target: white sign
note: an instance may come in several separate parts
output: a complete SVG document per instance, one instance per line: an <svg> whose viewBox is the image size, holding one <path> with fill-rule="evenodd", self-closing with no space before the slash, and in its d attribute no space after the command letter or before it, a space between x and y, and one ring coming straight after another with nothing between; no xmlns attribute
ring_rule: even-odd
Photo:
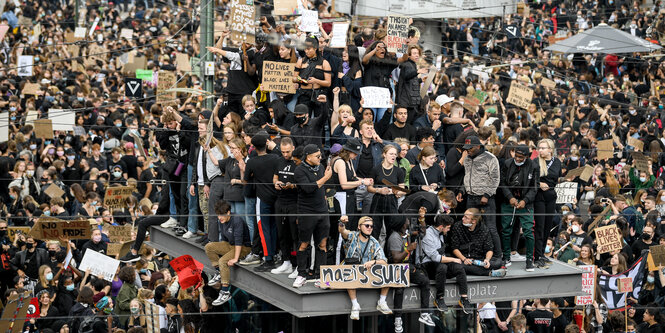
<svg viewBox="0 0 665 333"><path fill-rule="evenodd" d="M76 27L74 33L74 37L79 38L85 38L86 30L86 28L84 27Z"/></svg>
<svg viewBox="0 0 665 333"><path fill-rule="evenodd" d="M96 28L99 23L100 19L99 15L93 22L93 23L89 31L89 37L93 37L92 36Z"/></svg>
<svg viewBox="0 0 665 333"><path fill-rule="evenodd" d="M21 55L18 59L18 65L17 63L18 71L18 75L22 77L32 76L33 74L33 63L34 59L32 55Z"/></svg>
<svg viewBox="0 0 665 333"><path fill-rule="evenodd" d="M132 40L133 36L133 31L132 29L124 28L121 31L121 38L124 38L128 40Z"/></svg>
<svg viewBox="0 0 665 333"><path fill-rule="evenodd" d="M330 47L335 48L342 48L346 47L347 34L349 27L349 22L334 22L332 30L332 37L330 41Z"/></svg>
<svg viewBox="0 0 665 333"><path fill-rule="evenodd" d="M113 278L115 275L120 262L117 260L95 251L88 249L86 252L78 269L84 273L89 268L92 275L99 275L103 276L104 280L112 282Z"/></svg>
<svg viewBox="0 0 665 333"><path fill-rule="evenodd" d="M302 13L300 27L299 27L301 31L314 33L319 31L318 22L318 11L312 10L304 10Z"/></svg>
<svg viewBox="0 0 665 333"><path fill-rule="evenodd" d="M389 88L375 87L371 86L369 87L361 87L360 89L364 104L362 106L365 108L391 108L392 106Z"/></svg>
<svg viewBox="0 0 665 333"><path fill-rule="evenodd" d="M576 305L592 305L595 298L595 291L596 269L596 265L582 265L584 266L577 266L585 272L582 275L582 291L585 295L576 297Z"/></svg>
<svg viewBox="0 0 665 333"><path fill-rule="evenodd" d="M574 182L564 182L556 185L555 189L557 196L556 204L561 204L572 203L576 200L578 183Z"/></svg>
<svg viewBox="0 0 665 333"><path fill-rule="evenodd" d="M422 19L457 18L500 17L515 13L516 7L516 1L506 0L471 0L463 1L459 0L451 1L416 1L394 0L383 1L367 0L336 0L333 5L335 11L350 15L352 6L355 6L355 15L361 16L382 17L393 15L402 15Z"/></svg>
<svg viewBox="0 0 665 333"><path fill-rule="evenodd" d="M49 109L48 113L48 117L52 122L52 127L54 131L72 131L75 123L75 111L71 110L55 109Z"/></svg>
<svg viewBox="0 0 665 333"><path fill-rule="evenodd" d="M66 270L68 267L73 257L73 254L71 250L72 249L68 250L66 257L63 262L64 269Z"/></svg>
<svg viewBox="0 0 665 333"><path fill-rule="evenodd" d="M9 140L9 115L8 111L0 114L0 142L5 142Z"/></svg>

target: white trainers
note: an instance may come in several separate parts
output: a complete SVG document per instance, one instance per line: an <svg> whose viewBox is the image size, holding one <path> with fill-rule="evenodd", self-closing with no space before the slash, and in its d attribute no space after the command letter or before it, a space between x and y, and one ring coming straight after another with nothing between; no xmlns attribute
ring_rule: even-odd
<svg viewBox="0 0 665 333"><path fill-rule="evenodd" d="M189 239L195 237L196 235L197 234L190 232L192 231L187 231L182 237L185 239Z"/></svg>
<svg viewBox="0 0 665 333"><path fill-rule="evenodd" d="M392 314L392 310L390 309L385 301L378 301L377 304L376 309L382 313L386 315Z"/></svg>
<svg viewBox="0 0 665 333"><path fill-rule="evenodd" d="M221 275L218 273L217 273L213 276L214 277L210 279L208 283L209 286L214 286L218 283L219 283L221 279Z"/></svg>
<svg viewBox="0 0 665 333"><path fill-rule="evenodd" d="M402 333L404 332L403 327L403 323L402 318L398 317L396 317L394 322L395 332L396 333Z"/></svg>
<svg viewBox="0 0 665 333"><path fill-rule="evenodd" d="M351 321L352 320L359 320L359 313L361 309L359 305L357 306L353 305L352 308L350 316Z"/></svg>
<svg viewBox="0 0 665 333"><path fill-rule="evenodd" d="M288 276L289 279L295 279L298 275L298 271L296 266L293 270Z"/></svg>
<svg viewBox="0 0 665 333"><path fill-rule="evenodd" d="M237 263L244 266L247 265L253 265L258 264L261 262L261 258L257 255L252 253L249 253L246 257L239 262Z"/></svg>
<svg viewBox="0 0 665 333"><path fill-rule="evenodd" d="M171 216L168 220L160 225L163 228L172 228L178 225L177 221L173 218Z"/></svg>
<svg viewBox="0 0 665 333"><path fill-rule="evenodd" d="M271 270L270 273L275 274L290 274L293 272L293 268L291 262L287 260L288 261L284 261L281 266L278 267Z"/></svg>
<svg viewBox="0 0 665 333"><path fill-rule="evenodd" d="M295 288L299 288L305 285L307 281L307 279L306 278L301 276L297 276L294 281L292 286Z"/></svg>
<svg viewBox="0 0 665 333"><path fill-rule="evenodd" d="M420 322L427 326L434 327L435 325L435 324L432 319L430 314L428 313L421 313L420 317L419 318L419 322Z"/></svg>
<svg viewBox="0 0 665 333"><path fill-rule="evenodd" d="M511 252L511 256L510 261L513 262L522 262L526 261L526 257L519 254L520 253L516 253L512 254Z"/></svg>
<svg viewBox="0 0 665 333"><path fill-rule="evenodd" d="M220 291L218 298L213 301L212 304L214 306L218 306L223 304L227 302L231 299L231 295L230 292L226 291Z"/></svg>

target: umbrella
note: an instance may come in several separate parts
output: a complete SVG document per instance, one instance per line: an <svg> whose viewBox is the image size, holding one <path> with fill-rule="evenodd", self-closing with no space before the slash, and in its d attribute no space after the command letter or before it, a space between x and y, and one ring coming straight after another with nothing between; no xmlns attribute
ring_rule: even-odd
<svg viewBox="0 0 665 333"><path fill-rule="evenodd" d="M639 52L650 52L655 50L662 49L662 47L618 29L613 28L605 24L599 24L598 26L586 31L583 31L571 37L549 46L544 49L546 50L564 53L594 53L615 54Z"/></svg>

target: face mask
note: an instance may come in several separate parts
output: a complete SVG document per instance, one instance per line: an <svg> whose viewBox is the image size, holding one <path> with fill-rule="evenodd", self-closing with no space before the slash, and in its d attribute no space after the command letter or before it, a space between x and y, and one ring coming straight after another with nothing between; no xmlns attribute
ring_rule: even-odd
<svg viewBox="0 0 665 333"><path fill-rule="evenodd" d="M523 161L519 163L515 160L515 162L514 162L516 166L521 166L526 162L524 161Z"/></svg>
<svg viewBox="0 0 665 333"><path fill-rule="evenodd" d="M647 178L646 180L646 177L641 177L639 178L640 182L644 183L645 181L646 183Z"/></svg>
<svg viewBox="0 0 665 333"><path fill-rule="evenodd" d="M119 123L115 125L116 127L120 128L122 125L123 124Z"/></svg>
<svg viewBox="0 0 665 333"><path fill-rule="evenodd" d="M45 97L46 101L47 101L51 103L55 100L55 97L53 96L47 96Z"/></svg>
<svg viewBox="0 0 665 333"><path fill-rule="evenodd" d="M113 173L114 177L119 178L122 176L122 172L118 171L114 171Z"/></svg>
<svg viewBox="0 0 665 333"><path fill-rule="evenodd" d="M64 156L64 151L58 151L56 152L57 156L61 157Z"/></svg>
<svg viewBox="0 0 665 333"><path fill-rule="evenodd" d="M112 308L106 307L103 309L103 313L109 315L112 313Z"/></svg>
<svg viewBox="0 0 665 333"><path fill-rule="evenodd" d="M559 238L559 243L560 245L564 245L568 242L564 239L562 238L560 240Z"/></svg>
<svg viewBox="0 0 665 333"><path fill-rule="evenodd" d="M96 201L92 201L91 205L93 206L97 205L98 202L95 200Z"/></svg>
<svg viewBox="0 0 665 333"><path fill-rule="evenodd" d="M93 236L92 239L94 243L98 243L100 242L102 238L101 235L95 235L97 236Z"/></svg>
<svg viewBox="0 0 665 333"><path fill-rule="evenodd" d="M144 274L148 273L147 272L147 269L141 269L140 268L139 273Z"/></svg>
<svg viewBox="0 0 665 333"><path fill-rule="evenodd" d="M46 274L45 277L47 281L51 281L53 278L53 274L54 273L50 272Z"/></svg>
<svg viewBox="0 0 665 333"><path fill-rule="evenodd" d="M578 161L579 157L577 156L572 156L569 158L573 161Z"/></svg>
<svg viewBox="0 0 665 333"><path fill-rule="evenodd" d="M463 223L463 227L464 226L468 228L470 228L473 224L472 223L466 224Z"/></svg>
<svg viewBox="0 0 665 333"><path fill-rule="evenodd" d="M51 214L51 212L47 210L48 211L44 211L43 214L46 216L50 216Z"/></svg>
<svg viewBox="0 0 665 333"><path fill-rule="evenodd" d="M608 125L607 124L607 121L603 121L602 124L604 126Z"/></svg>
<svg viewBox="0 0 665 333"><path fill-rule="evenodd" d="M84 97L77 97L77 99L79 102L83 102L84 101Z"/></svg>
<svg viewBox="0 0 665 333"><path fill-rule="evenodd" d="M16 199L16 195L12 194L10 194L10 198L13 200Z"/></svg>
<svg viewBox="0 0 665 333"><path fill-rule="evenodd" d="M39 61L39 57L34 57L35 62L38 62Z"/></svg>
<svg viewBox="0 0 665 333"><path fill-rule="evenodd" d="M71 285L68 285L65 287L67 291L74 291L75 289L75 285L73 284L69 284Z"/></svg>
<svg viewBox="0 0 665 333"><path fill-rule="evenodd" d="M17 120L16 119L16 118L17 117L13 116L9 118L13 121Z"/></svg>
<svg viewBox="0 0 665 333"><path fill-rule="evenodd" d="M70 160L75 160L75 157L77 156L70 155L72 156L67 156L67 159Z"/></svg>
<svg viewBox="0 0 665 333"><path fill-rule="evenodd" d="M12 112L14 112L18 109L15 107L11 107L8 109Z"/></svg>
<svg viewBox="0 0 665 333"><path fill-rule="evenodd" d="M133 307L131 308L130 309L131 313L135 315L139 313L139 308L137 307Z"/></svg>
<svg viewBox="0 0 665 333"><path fill-rule="evenodd" d="M49 256L54 257L56 255L56 251L54 250L50 250L48 251L49 255Z"/></svg>
<svg viewBox="0 0 665 333"><path fill-rule="evenodd" d="M632 109L630 111L629 109L629 113L632 115L635 115L636 114L636 110Z"/></svg>
<svg viewBox="0 0 665 333"><path fill-rule="evenodd" d="M572 232L575 233L579 232L580 228L578 225L573 225L572 228Z"/></svg>
<svg viewBox="0 0 665 333"><path fill-rule="evenodd" d="M647 282L651 284L653 284L655 282L655 278L652 276L647 276Z"/></svg>
<svg viewBox="0 0 665 333"><path fill-rule="evenodd" d="M55 150L56 149L51 148L49 149L48 149L47 153L51 155L54 154Z"/></svg>
<svg viewBox="0 0 665 333"><path fill-rule="evenodd" d="M545 253L549 253L551 252L551 248L548 244L545 248Z"/></svg>
<svg viewBox="0 0 665 333"><path fill-rule="evenodd" d="M645 241L647 241L651 239L651 235L646 233L642 233L641 238Z"/></svg>
<svg viewBox="0 0 665 333"><path fill-rule="evenodd" d="M26 249L32 249L34 245L34 243L25 243Z"/></svg>
<svg viewBox="0 0 665 333"><path fill-rule="evenodd" d="M581 105L585 104L584 103L584 100L578 100L578 104Z"/></svg>
<svg viewBox="0 0 665 333"><path fill-rule="evenodd" d="M30 145L29 146L30 150L34 150L38 147L37 146L36 144L32 144Z"/></svg>
<svg viewBox="0 0 665 333"><path fill-rule="evenodd" d="M295 117L295 122L298 124L304 124L306 120L306 116L304 117Z"/></svg>
<svg viewBox="0 0 665 333"><path fill-rule="evenodd" d="M665 195L662 195L661 197L661 201L665 201Z"/></svg>

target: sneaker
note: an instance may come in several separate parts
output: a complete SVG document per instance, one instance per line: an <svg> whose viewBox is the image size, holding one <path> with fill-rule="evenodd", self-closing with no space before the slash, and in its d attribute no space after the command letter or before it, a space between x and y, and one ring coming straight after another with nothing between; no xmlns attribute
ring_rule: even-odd
<svg viewBox="0 0 665 333"><path fill-rule="evenodd" d="M539 268L540 269L549 269L550 265L547 263L541 258L534 262L535 267Z"/></svg>
<svg viewBox="0 0 665 333"><path fill-rule="evenodd" d="M462 309L465 314L469 314L472 312L473 308L471 304L468 300L468 298L460 298L459 302L458 303L459 305Z"/></svg>
<svg viewBox="0 0 665 333"><path fill-rule="evenodd" d="M196 240L197 243L203 243L207 241L208 241L208 236L209 235L205 234L203 235Z"/></svg>
<svg viewBox="0 0 665 333"><path fill-rule="evenodd" d="M506 275L506 270L504 269L496 269L498 270L493 270L490 272L490 276L493 277L505 277Z"/></svg>
<svg viewBox="0 0 665 333"><path fill-rule="evenodd" d="M276 268L271 270L270 273L275 274L289 274L293 272L293 268L291 262L287 260L282 263L282 265Z"/></svg>
<svg viewBox="0 0 665 333"><path fill-rule="evenodd" d="M228 291L222 291L221 293L220 291L218 298L213 301L212 304L213 306L217 306L221 305L225 303L231 299L231 293Z"/></svg>
<svg viewBox="0 0 665 333"><path fill-rule="evenodd" d="M293 270L288 276L289 279L295 279L298 275L298 271L296 266Z"/></svg>
<svg viewBox="0 0 665 333"><path fill-rule="evenodd" d="M503 266L506 267L506 268L511 266L512 264L511 260L504 260L504 262Z"/></svg>
<svg viewBox="0 0 665 333"><path fill-rule="evenodd" d="M213 286L220 282L221 278L221 275L218 273L216 273L213 278L210 279L208 283L209 286Z"/></svg>
<svg viewBox="0 0 665 333"><path fill-rule="evenodd" d="M392 310L390 309L385 301L378 301L377 304L376 309L382 313L383 314L388 315L392 314Z"/></svg>
<svg viewBox="0 0 665 333"><path fill-rule="evenodd" d="M249 253L246 257L239 262L238 263L238 264L243 265L252 265L259 264L261 259L258 255L251 253Z"/></svg>
<svg viewBox="0 0 665 333"><path fill-rule="evenodd" d="M160 225L163 228L172 228L177 226L178 224L176 220L174 218L170 217L168 220Z"/></svg>
<svg viewBox="0 0 665 333"><path fill-rule="evenodd" d="M182 236L188 232L186 229L180 226L176 226L174 229L174 232L176 236Z"/></svg>
<svg viewBox="0 0 665 333"><path fill-rule="evenodd" d="M402 318L398 317L396 317L394 322L395 332L396 333L404 333L403 324Z"/></svg>
<svg viewBox="0 0 665 333"><path fill-rule="evenodd" d="M292 286L295 288L299 288L305 285L307 281L306 278L298 275L295 279Z"/></svg>
<svg viewBox="0 0 665 333"><path fill-rule="evenodd" d="M513 253L515 254L511 254L511 256L510 261L517 262L521 262L526 261L526 257L521 255L518 253Z"/></svg>
<svg viewBox="0 0 665 333"><path fill-rule="evenodd" d="M185 239L189 239L192 238L197 234L190 232L192 231L187 231L186 233L181 236Z"/></svg>
<svg viewBox="0 0 665 333"><path fill-rule="evenodd" d="M448 307L445 303L444 299L443 297L439 297L434 300L434 304L439 311L443 312L447 311Z"/></svg>
<svg viewBox="0 0 665 333"><path fill-rule="evenodd" d="M418 320L422 323L427 326L434 327L435 325L435 324L432 319L430 314L426 313L421 313L421 314Z"/></svg>
<svg viewBox="0 0 665 333"><path fill-rule="evenodd" d="M359 313L361 309L359 305L357 306L354 305L352 308L350 316L351 321L352 320L359 320Z"/></svg>
<svg viewBox="0 0 665 333"><path fill-rule="evenodd" d="M526 266L525 270L528 272L533 272L534 270L534 265L533 260L530 259L526 261Z"/></svg>
<svg viewBox="0 0 665 333"><path fill-rule="evenodd" d="M544 256L540 258L545 262L545 263L549 265L550 263L551 265L553 261L548 257L546 256Z"/></svg>
<svg viewBox="0 0 665 333"><path fill-rule="evenodd" d="M120 258L119 257L119 261L125 262L127 263L139 261L141 257L137 254L132 254L131 249L126 255Z"/></svg>
<svg viewBox="0 0 665 333"><path fill-rule="evenodd" d="M268 272L276 268L275 263L275 262L271 260L272 261L265 261L260 265L259 266L254 268L254 271L257 272Z"/></svg>

